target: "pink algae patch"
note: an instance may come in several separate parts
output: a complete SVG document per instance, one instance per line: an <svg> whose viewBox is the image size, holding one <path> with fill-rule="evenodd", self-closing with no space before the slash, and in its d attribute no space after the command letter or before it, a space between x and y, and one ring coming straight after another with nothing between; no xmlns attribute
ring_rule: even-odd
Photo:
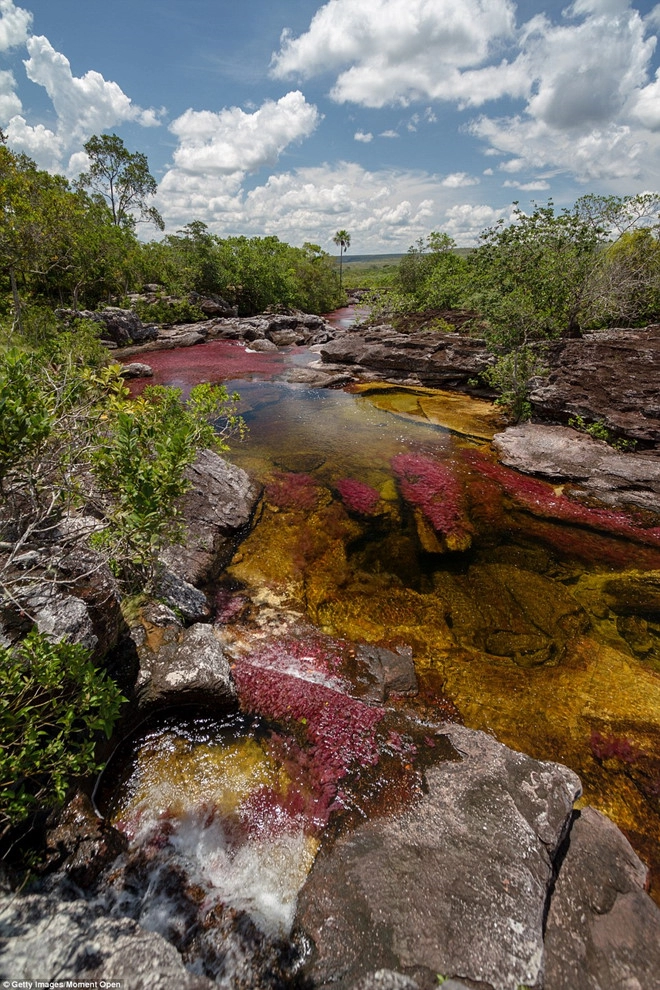
<svg viewBox="0 0 660 990"><path fill-rule="evenodd" d="M358 480L350 478L338 480L336 487L344 504L349 511L368 516L373 514L380 499L380 493L367 484Z"/></svg>
<svg viewBox="0 0 660 990"><path fill-rule="evenodd" d="M629 764L635 763L639 758L639 752L627 738L611 735L607 736L595 730L590 735L590 747L593 754L598 760L616 759Z"/></svg>
<svg viewBox="0 0 660 990"><path fill-rule="evenodd" d="M316 507L319 491L315 480L310 476L304 473L286 472L279 471L274 473L265 488L266 499L272 504L280 508L288 509L311 510Z"/></svg>
<svg viewBox="0 0 660 990"><path fill-rule="evenodd" d="M338 784L351 773L375 766L380 759L375 730L386 714L382 707L368 705L344 693L349 685L340 672L351 655L351 644L307 630L301 637L292 636L252 646L250 654L235 661L232 671L242 710L281 724L281 731L277 735L279 756L292 778L305 784L293 787L284 797L263 788L250 799L250 815L258 810L257 820L269 809L268 817L301 818L312 828L323 827L333 811L344 806Z"/></svg>
<svg viewBox="0 0 660 990"><path fill-rule="evenodd" d="M374 730L384 716L383 708L369 706L323 684L255 665L242 659L232 669L242 708L247 711L298 728L304 740L306 751L304 770L314 796L311 803L312 823L320 826L326 823L331 812L341 805L337 803L338 784L351 770L376 765L380 759ZM303 812L304 801L297 810Z"/></svg>
<svg viewBox="0 0 660 990"><path fill-rule="evenodd" d="M660 546L660 527L643 528L624 512L589 507L556 493L549 483L514 471L492 461L480 451L466 450L462 455L471 468L497 483L505 493L516 500L519 504L533 513L566 522L589 527L611 534L628 538L653 546Z"/></svg>
<svg viewBox="0 0 660 990"><path fill-rule="evenodd" d="M153 378L130 381L129 386L132 394L140 394L145 386L151 384L173 385L187 389L203 380L214 383L244 379L271 379L283 371L285 359L284 354L279 352L251 352L237 342L217 340L191 347L149 352L144 358L154 371ZM127 362L134 361L135 357L128 357Z"/></svg>
<svg viewBox="0 0 660 990"><path fill-rule="evenodd" d="M392 458L392 466L398 480L402 495L406 501L420 509L436 531L446 535L453 534L465 530L462 487L451 468L422 455L403 453Z"/></svg>

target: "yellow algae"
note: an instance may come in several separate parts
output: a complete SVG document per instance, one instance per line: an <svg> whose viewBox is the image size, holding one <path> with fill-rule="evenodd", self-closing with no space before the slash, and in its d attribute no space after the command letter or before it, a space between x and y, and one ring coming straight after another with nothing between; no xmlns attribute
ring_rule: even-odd
<svg viewBox="0 0 660 990"><path fill-rule="evenodd" d="M459 393L420 387L409 388L381 383L356 385L352 389L378 408L397 415L417 419L424 419L428 422L465 436L488 440L505 425L501 414L492 402L463 395Z"/></svg>
<svg viewBox="0 0 660 990"><path fill-rule="evenodd" d="M233 813L243 801L260 786L269 786L285 794L290 783L283 770L266 753L258 742L249 737L221 745L195 744L171 734L163 734L154 741L147 741L137 753L135 767L125 793L126 797L114 820L129 818L135 813L145 809L152 815L165 814L179 816L191 809L207 805L225 814Z"/></svg>

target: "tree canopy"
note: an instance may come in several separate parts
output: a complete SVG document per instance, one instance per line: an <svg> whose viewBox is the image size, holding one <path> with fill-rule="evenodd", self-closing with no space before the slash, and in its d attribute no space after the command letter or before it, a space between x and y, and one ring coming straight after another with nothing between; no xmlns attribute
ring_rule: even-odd
<svg viewBox="0 0 660 990"><path fill-rule="evenodd" d="M156 208L148 204L148 199L157 193L157 182L150 173L146 156L140 152L128 152L121 138L114 134L91 137L83 147L90 161L89 171L81 174L78 180L78 185L104 197L110 207L114 224L122 226L131 226L137 221L151 222L160 230L164 229L163 219Z"/></svg>

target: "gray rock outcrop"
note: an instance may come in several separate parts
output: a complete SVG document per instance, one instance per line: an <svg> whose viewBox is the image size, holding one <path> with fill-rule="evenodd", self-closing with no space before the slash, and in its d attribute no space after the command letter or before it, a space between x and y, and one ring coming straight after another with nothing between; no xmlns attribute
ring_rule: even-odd
<svg viewBox="0 0 660 990"><path fill-rule="evenodd" d="M503 464L524 473L535 474L554 480L568 480L576 483L576 494L594 495L601 501L614 506L632 506L660 513L660 455L651 453L635 454L618 451L605 443L568 427L535 423L525 423L508 429L494 437L493 442Z"/></svg>
<svg viewBox="0 0 660 990"><path fill-rule="evenodd" d="M580 339L566 339L550 345L544 361L551 370L548 377L535 380L530 396L534 417L557 422L566 422L570 416L580 415L590 422L598 420L617 435L655 444L660 443L660 324L639 329L616 329L591 333Z"/></svg>
<svg viewBox="0 0 660 990"><path fill-rule="evenodd" d="M235 690L228 661L211 625L196 623L184 630L171 621L161 626L162 635L150 637L148 628L142 636L133 629L140 661L140 668L136 686L139 707L165 706L171 703L210 703L226 705L235 699Z"/></svg>
<svg viewBox="0 0 660 990"><path fill-rule="evenodd" d="M162 557L170 570L190 584L197 585L213 578L230 560L234 549L236 536L249 522L260 493L259 489L242 469L228 462L212 451L203 450L186 473L192 486L182 499L182 508L187 532L184 544L169 548Z"/></svg>
<svg viewBox="0 0 660 990"><path fill-rule="evenodd" d="M428 331L413 333L397 332L389 324L341 334L318 348L323 361L337 366L348 366L351 370L391 381L407 381L413 379L426 386L445 388L465 386L489 367L493 360L486 348L484 341L461 334Z"/></svg>
<svg viewBox="0 0 660 990"><path fill-rule="evenodd" d="M543 919L553 877L553 862L570 822L573 804L581 789L579 780L569 769L557 764L543 763L507 749L488 736L452 725L444 731L464 759L435 766L427 772L428 792L412 807L386 819L367 821L320 853L301 893L297 920L312 938L317 949L307 972L317 987L348 988L378 969L389 969L422 979L425 985L438 974L501 990L540 985L543 974Z"/></svg>
<svg viewBox="0 0 660 990"><path fill-rule="evenodd" d="M578 815L572 827L567 853L563 860L551 902L545 938L545 990L643 990L657 990L660 986L660 910L644 891L647 871L623 835L610 820L592 808L585 808Z"/></svg>
<svg viewBox="0 0 660 990"><path fill-rule="evenodd" d="M53 981L65 979L82 981L121 980L132 990L211 990L215 985L210 979L187 972L176 948L155 932L146 931L130 918L111 918L100 902L91 902L84 899L64 900L61 891L52 894L0 895L0 979L12 981L38 980Z"/></svg>

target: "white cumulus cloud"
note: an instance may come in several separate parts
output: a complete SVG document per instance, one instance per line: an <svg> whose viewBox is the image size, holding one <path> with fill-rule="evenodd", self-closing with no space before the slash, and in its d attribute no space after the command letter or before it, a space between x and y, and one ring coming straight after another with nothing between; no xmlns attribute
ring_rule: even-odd
<svg viewBox="0 0 660 990"><path fill-rule="evenodd" d="M442 185L451 188L458 188L475 185L479 184L479 179L469 175L465 172L459 172L455 173L452 173L444 177L441 182Z"/></svg>
<svg viewBox="0 0 660 990"><path fill-rule="evenodd" d="M370 143L373 139L373 134L369 132L357 131L354 135L354 140L358 142L365 143Z"/></svg>
<svg viewBox="0 0 660 990"><path fill-rule="evenodd" d="M339 102L349 101L373 107L430 98L458 100L476 104L507 92L525 93L527 88L523 73L503 59L497 65L483 66L495 52L514 38L515 6L510 0L423 0L330 0L314 16L307 31L296 38L288 31L283 32L280 50L272 56L271 71L276 78L295 76L306 78L328 70L339 71L331 96Z"/></svg>
<svg viewBox="0 0 660 990"><path fill-rule="evenodd" d="M24 44L28 36L33 17L32 13L20 7L16 7L12 0L0 0L0 51L5 51L18 45Z"/></svg>
<svg viewBox="0 0 660 990"><path fill-rule="evenodd" d="M26 45L28 57L24 62L27 77L34 83L44 88L51 100L56 119L52 126L30 124L22 114L21 104L13 89L14 81L10 73L0 73L0 110L9 142L14 150L26 152L42 167L60 170L70 167L68 160L90 136L129 121L145 126L158 126L159 112L152 109L144 110L130 99L116 82L106 80L99 72L91 70L80 77L74 76L67 56L55 50L45 36L25 36L32 15L17 22L12 38ZM11 4L0 0L0 9L4 12ZM22 25L25 30L22 36L18 30Z"/></svg>
<svg viewBox="0 0 660 990"><path fill-rule="evenodd" d="M12 72L7 70L0 70L0 119L4 122L21 111L22 107L21 101L15 90L16 85L14 76Z"/></svg>
<svg viewBox="0 0 660 990"><path fill-rule="evenodd" d="M316 107L308 103L300 91L292 91L277 101L268 100L251 114L237 107L226 108L218 112L188 110L170 124L170 129L180 141L174 155L175 170L191 174L230 175L234 173L249 173L265 165L273 165L287 146L308 136L316 129L321 117Z"/></svg>
<svg viewBox="0 0 660 990"><path fill-rule="evenodd" d="M461 206L465 213L451 213L463 191L443 185L438 177L421 171L382 169L369 171L353 161L309 167L270 175L261 183L248 190L240 173L225 175L189 174L173 168L160 185L158 204L170 229L176 229L193 218L204 220L213 232L220 234L274 235L295 244L311 241L333 251L331 237L342 226L352 232L353 244L365 252L404 251L421 236L433 229L444 230L450 223L452 236L461 244L471 243L484 225L481 220L491 221L492 217L485 207Z"/></svg>

